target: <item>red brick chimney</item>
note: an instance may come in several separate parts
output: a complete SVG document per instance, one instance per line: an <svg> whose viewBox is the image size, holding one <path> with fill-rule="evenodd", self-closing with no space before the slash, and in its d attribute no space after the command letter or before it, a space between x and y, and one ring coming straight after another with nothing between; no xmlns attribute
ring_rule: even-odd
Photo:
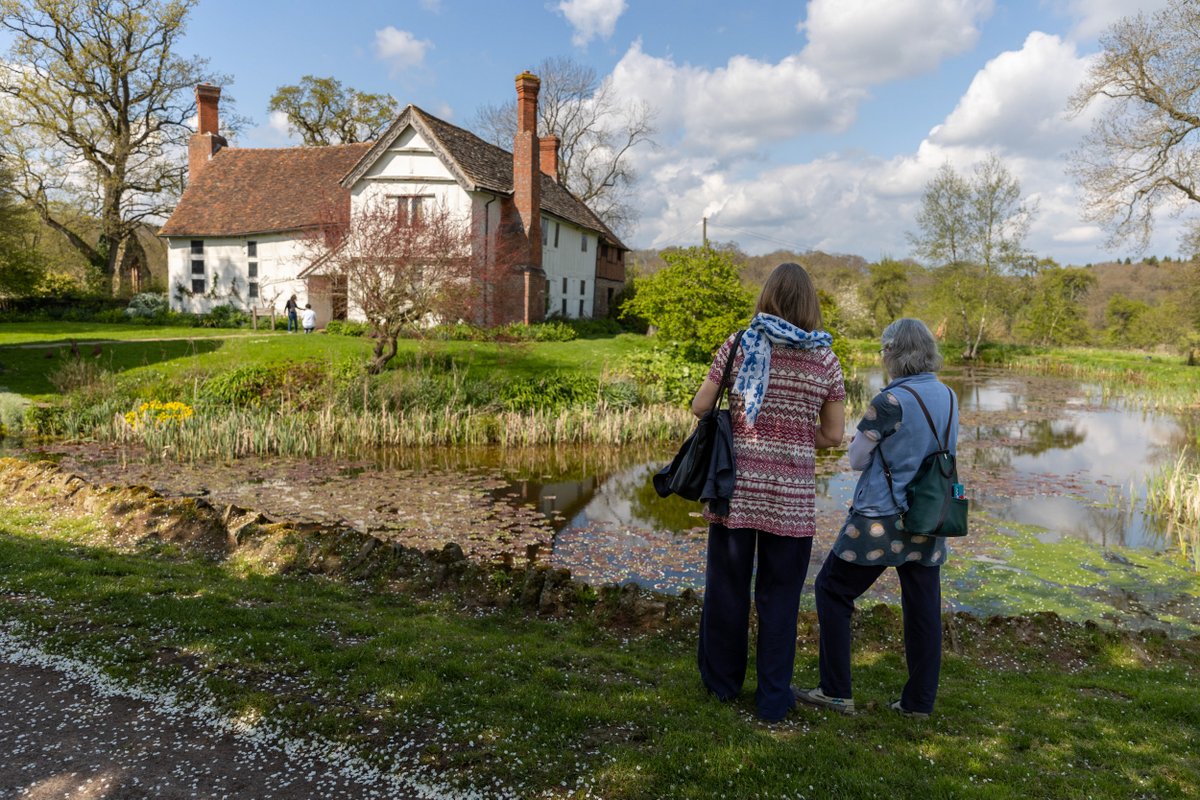
<svg viewBox="0 0 1200 800"><path fill-rule="evenodd" d="M557 181L558 157L558 150L560 143L560 137L553 135L539 138L540 152L540 168L543 173L553 178Z"/></svg>
<svg viewBox="0 0 1200 800"><path fill-rule="evenodd" d="M524 276L524 303L523 316L526 323L544 319L545 276L542 267L542 249L540 215L540 186L541 182L540 153L541 149L537 133L537 97L541 82L536 76L528 72L523 72L515 78L517 93L517 132L514 137L513 156L513 200L522 238L522 249L529 253L526 263L522 265Z"/></svg>
<svg viewBox="0 0 1200 800"><path fill-rule="evenodd" d="M194 179L218 150L229 143L219 133L219 114L218 110L221 87L205 84L198 84L195 89L198 109L198 131L189 139L189 180Z"/></svg>

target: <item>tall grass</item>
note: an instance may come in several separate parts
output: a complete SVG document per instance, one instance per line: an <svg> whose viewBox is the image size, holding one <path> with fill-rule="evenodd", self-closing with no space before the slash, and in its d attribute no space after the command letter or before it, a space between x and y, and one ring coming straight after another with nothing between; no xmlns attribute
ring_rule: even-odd
<svg viewBox="0 0 1200 800"><path fill-rule="evenodd" d="M1200 572L1200 472L1184 452L1173 465L1166 468L1147 483L1147 509L1154 515L1170 520L1180 547L1185 556L1191 560L1194 569Z"/></svg>
<svg viewBox="0 0 1200 800"><path fill-rule="evenodd" d="M240 458L249 456L338 457L358 458L391 448L406 447L463 446L496 444L507 447L566 444L597 444L617 446L638 442L676 441L686 435L695 420L687 410L668 405L627 408L576 407L558 411L493 412L467 408L362 411L331 405L318 410L284 412L259 408L197 410L194 417L172 425L131 427L115 408L106 418L102 409L91 408L86 414L66 414L63 427L67 437L93 436L102 440L141 444L152 454L180 459Z"/></svg>

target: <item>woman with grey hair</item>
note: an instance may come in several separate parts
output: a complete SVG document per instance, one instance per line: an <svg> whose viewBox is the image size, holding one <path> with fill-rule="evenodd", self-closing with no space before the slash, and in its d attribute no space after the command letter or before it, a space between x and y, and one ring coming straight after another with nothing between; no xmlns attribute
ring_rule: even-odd
<svg viewBox="0 0 1200 800"><path fill-rule="evenodd" d="M943 362L933 336L922 321L905 317L890 324L881 335L883 365L890 379L866 410L848 450L851 467L862 472L856 486L849 514L816 580L815 593L820 630L819 685L812 689L795 691L800 701L849 714L856 712L851 687L851 620L855 602L889 566L896 568L901 585L905 648L909 677L901 696L889 706L904 716L927 718L932 711L938 686L942 643L940 569L948 554L944 538L909 534L903 528L902 513L907 510L905 490L925 457L942 446L936 440L948 430L950 452L956 451L958 421L956 396L935 374Z"/></svg>

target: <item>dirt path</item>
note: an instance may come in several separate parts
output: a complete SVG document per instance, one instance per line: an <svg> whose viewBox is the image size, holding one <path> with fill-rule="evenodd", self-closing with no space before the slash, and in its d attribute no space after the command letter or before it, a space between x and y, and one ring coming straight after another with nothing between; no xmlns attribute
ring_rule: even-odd
<svg viewBox="0 0 1200 800"><path fill-rule="evenodd" d="M30 800L117 800L245 798L287 800L303 798L420 798L455 796L393 776L381 774L344 753L244 726L242 730L203 708L176 702L172 696L125 690L80 662L52 657L22 646L0 631L0 798Z"/></svg>

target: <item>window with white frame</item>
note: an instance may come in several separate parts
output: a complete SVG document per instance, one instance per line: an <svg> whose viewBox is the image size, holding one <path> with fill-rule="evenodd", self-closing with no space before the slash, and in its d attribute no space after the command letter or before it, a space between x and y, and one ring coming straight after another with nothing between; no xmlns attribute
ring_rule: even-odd
<svg viewBox="0 0 1200 800"><path fill-rule="evenodd" d="M588 238L586 233L581 233L581 252L588 252Z"/></svg>
<svg viewBox="0 0 1200 800"><path fill-rule="evenodd" d="M190 240L190 267L191 289L192 293L203 294L206 290L206 279L204 253L204 240Z"/></svg>

